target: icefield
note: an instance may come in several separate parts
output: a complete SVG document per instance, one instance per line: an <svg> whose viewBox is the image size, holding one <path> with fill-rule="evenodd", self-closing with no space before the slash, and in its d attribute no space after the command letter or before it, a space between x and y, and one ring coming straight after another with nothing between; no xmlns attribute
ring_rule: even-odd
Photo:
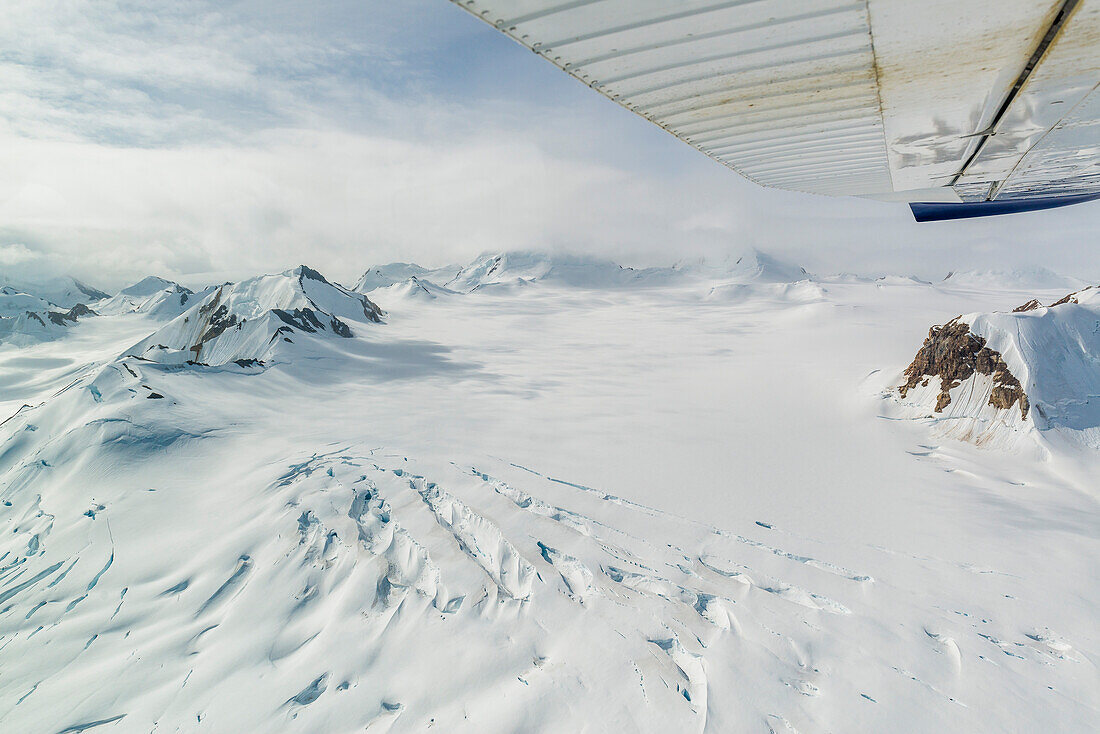
<svg viewBox="0 0 1100 734"><path fill-rule="evenodd" d="M1047 273L957 273L936 284L901 276L818 275L748 250L728 260L638 270L591 258L525 252L490 253L464 266L377 265L347 288L307 266L196 290L152 276L112 296L75 281L10 284L0 301L0 732L103 732L1091 732L1100 720L1100 453L1100 290ZM929 358L937 374L915 371L911 390L898 391L931 328L955 320L967 364ZM1027 408L992 396L1015 379ZM81 302L90 313L56 320Z"/></svg>

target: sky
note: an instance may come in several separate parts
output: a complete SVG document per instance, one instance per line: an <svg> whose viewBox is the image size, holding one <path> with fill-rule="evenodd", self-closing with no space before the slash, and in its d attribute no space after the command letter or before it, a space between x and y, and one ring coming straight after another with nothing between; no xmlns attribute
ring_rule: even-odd
<svg viewBox="0 0 1100 734"><path fill-rule="evenodd" d="M152 273L194 285L276 271L304 263L346 283L371 265L408 260L431 266L470 260L481 252L526 249L592 254L636 266L671 264L684 258L721 257L753 247L821 273L902 274L940 280L949 270L1046 268L1085 279L1100 280L1100 262L1094 253L1100 222L1100 202L1051 211L987 219L917 225L904 205L806 195L758 187L594 92L446 0L179 0L5 0L0 5L0 274L66 272L110 291Z"/></svg>

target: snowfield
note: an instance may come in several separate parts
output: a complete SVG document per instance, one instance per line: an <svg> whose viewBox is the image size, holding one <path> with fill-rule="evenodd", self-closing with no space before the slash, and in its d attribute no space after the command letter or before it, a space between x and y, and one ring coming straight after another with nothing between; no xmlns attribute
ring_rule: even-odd
<svg viewBox="0 0 1100 734"><path fill-rule="evenodd" d="M51 339L0 343L0 730L14 732L803 732L1092 732L1100 718L1100 509L1095 479L1100 468L1100 305L1093 290L1054 306L1070 289L1018 275L960 274L936 285L909 278L816 277L756 252L726 263L634 270L583 258L506 253L435 271L404 263L372 267L351 290L306 267L215 288L174 309L176 284L151 280L73 324ZM951 390L951 404L937 412L938 376L901 396L897 388L931 327L958 317L999 356L1030 397L1030 413L990 407L991 378L976 371ZM1012 313L1033 297L1045 306Z"/></svg>

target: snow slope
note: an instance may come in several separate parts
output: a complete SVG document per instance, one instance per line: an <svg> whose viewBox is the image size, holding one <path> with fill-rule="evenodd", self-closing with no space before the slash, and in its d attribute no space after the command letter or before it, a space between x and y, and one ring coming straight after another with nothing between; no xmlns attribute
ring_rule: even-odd
<svg viewBox="0 0 1100 734"><path fill-rule="evenodd" d="M1097 452L1050 449L1047 459L945 439L920 421L890 419L888 393L931 322L1023 303L1021 292L958 293L911 281L831 283L811 299L782 297L769 282L723 299L697 279L601 290L548 280L531 289L480 288L462 297L400 300L381 325L364 314L358 297L301 269L241 282L208 299L252 329L276 309L305 309L349 323L352 336L304 331L262 371L211 358L208 364L162 364L123 349L153 330L183 351L197 333L137 312L80 321L63 339L18 350L0 344L0 382L10 400L0 434L0 724L3 731L302 731L917 732L1090 731L1100 712L1098 539ZM245 342L235 337L199 349L232 357Z"/></svg>

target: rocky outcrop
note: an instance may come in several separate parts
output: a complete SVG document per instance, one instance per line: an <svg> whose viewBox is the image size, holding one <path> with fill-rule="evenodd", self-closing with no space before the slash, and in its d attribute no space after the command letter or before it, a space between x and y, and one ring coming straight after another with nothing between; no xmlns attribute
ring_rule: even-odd
<svg viewBox="0 0 1100 734"><path fill-rule="evenodd" d="M0 304L0 306L24 303L33 304L37 301L46 304L45 308L19 311L10 315L0 314L0 341L28 344L60 337L65 333L68 327L77 323L78 319L99 314L87 306L79 303L66 310L57 310L53 305L29 295L18 293L6 293L8 304Z"/></svg>
<svg viewBox="0 0 1100 734"><path fill-rule="evenodd" d="M934 412L941 413L951 402L951 391L976 373L992 377L993 385L988 404L999 409L1008 409L1018 403L1022 418L1026 420L1030 407L1029 400L1019 381L1010 371L1001 354L986 346L986 340L971 332L969 324L957 318L942 326L933 326L913 361L904 372L905 381L898 389L903 399L910 390L920 385L926 387L932 377L940 378L940 391Z"/></svg>
<svg viewBox="0 0 1100 734"><path fill-rule="evenodd" d="M1058 301L1051 304L1051 307L1062 305L1067 303L1080 304L1080 297L1087 291L1093 290L1097 286L1089 286L1089 287L1068 294Z"/></svg>
<svg viewBox="0 0 1100 734"><path fill-rule="evenodd" d="M97 314L86 305L78 303L66 312L50 311L46 314L54 325L63 326L74 323L81 317L92 316Z"/></svg>
<svg viewBox="0 0 1100 734"><path fill-rule="evenodd" d="M1082 297L1088 299L1096 296L1097 286L1088 286L1088 287L1072 292L1052 303L1047 308L1051 308L1066 304L1071 304L1080 305ZM1013 313L1021 313L1036 310L1043 307L1042 303L1037 299L1033 299L1013 309Z"/></svg>

